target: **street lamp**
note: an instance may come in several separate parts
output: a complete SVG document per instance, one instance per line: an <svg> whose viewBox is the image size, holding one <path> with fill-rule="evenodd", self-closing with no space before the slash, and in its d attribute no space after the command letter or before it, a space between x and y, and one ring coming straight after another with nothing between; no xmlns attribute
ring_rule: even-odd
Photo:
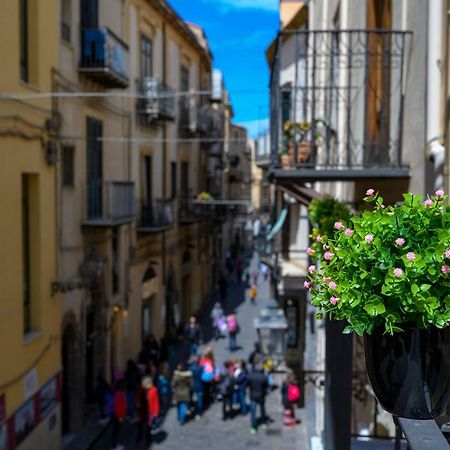
<svg viewBox="0 0 450 450"><path fill-rule="evenodd" d="M280 308L275 300L271 299L268 303L266 308L262 309L259 316L254 319L254 327L256 328L262 353L271 357L271 358L279 363L284 359L286 351L286 333L288 326L284 311Z"/></svg>

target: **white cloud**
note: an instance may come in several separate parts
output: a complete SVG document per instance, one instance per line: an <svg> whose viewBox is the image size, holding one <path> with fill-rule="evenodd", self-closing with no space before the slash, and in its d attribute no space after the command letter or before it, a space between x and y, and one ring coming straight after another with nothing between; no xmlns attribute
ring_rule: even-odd
<svg viewBox="0 0 450 450"><path fill-rule="evenodd" d="M248 132L248 134L251 138L255 138L261 133L266 131L269 127L269 121L268 117L263 119L255 120L240 122L236 124L238 125L247 128Z"/></svg>
<svg viewBox="0 0 450 450"><path fill-rule="evenodd" d="M275 12L278 12L278 6L279 0L202 0L205 2L210 3L214 3L222 8L231 9L229 8L240 9L256 9Z"/></svg>

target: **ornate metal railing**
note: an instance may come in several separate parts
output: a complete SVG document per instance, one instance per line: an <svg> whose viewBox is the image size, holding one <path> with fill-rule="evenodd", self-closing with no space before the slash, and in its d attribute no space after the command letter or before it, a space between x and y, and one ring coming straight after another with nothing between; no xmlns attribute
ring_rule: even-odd
<svg viewBox="0 0 450 450"><path fill-rule="evenodd" d="M340 169L402 166L402 129L404 101L404 80L406 49L410 33L404 31L364 30L300 30L280 32L272 62L271 83L271 164L276 165L287 164L293 168ZM293 70L294 76L285 83L283 69L290 66ZM290 50L283 51L289 44Z"/></svg>
<svg viewBox="0 0 450 450"><path fill-rule="evenodd" d="M146 117L149 121L162 120L174 120L176 113L175 94L175 90L160 80L154 77L146 77L141 81L140 92L140 96L137 100L136 107L138 113Z"/></svg>

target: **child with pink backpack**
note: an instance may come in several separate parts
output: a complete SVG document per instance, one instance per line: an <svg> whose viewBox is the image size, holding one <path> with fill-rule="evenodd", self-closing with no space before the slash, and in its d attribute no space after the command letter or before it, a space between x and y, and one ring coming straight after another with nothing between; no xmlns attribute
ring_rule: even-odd
<svg viewBox="0 0 450 450"><path fill-rule="evenodd" d="M282 386L282 402L284 407L283 422L285 426L289 427L294 426L301 422L295 418L295 406L298 402L300 398L300 390L296 381L293 373L290 371L286 374L286 378Z"/></svg>
<svg viewBox="0 0 450 450"><path fill-rule="evenodd" d="M229 314L226 319L227 325L227 329L229 336L229 348L232 352L236 350L237 350L237 341L236 337L239 330L239 328L236 316L233 314Z"/></svg>

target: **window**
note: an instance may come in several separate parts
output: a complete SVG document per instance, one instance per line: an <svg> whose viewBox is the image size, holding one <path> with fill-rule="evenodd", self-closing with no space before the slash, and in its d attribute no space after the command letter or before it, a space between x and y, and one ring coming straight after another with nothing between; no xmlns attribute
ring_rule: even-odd
<svg viewBox="0 0 450 450"><path fill-rule="evenodd" d="M153 70L152 47L152 40L143 34L141 37L141 80L142 80L153 75Z"/></svg>
<svg viewBox="0 0 450 450"><path fill-rule="evenodd" d="M181 66L180 81L180 90L183 92L188 92L189 90L190 85L189 78L189 68L184 65Z"/></svg>
<svg viewBox="0 0 450 450"><path fill-rule="evenodd" d="M187 198L188 197L189 189L189 168L188 163L183 161L181 164L181 194L183 198Z"/></svg>
<svg viewBox="0 0 450 450"><path fill-rule="evenodd" d="M64 145L62 148L62 177L63 187L74 187L74 146L68 146Z"/></svg>
<svg viewBox="0 0 450 450"><path fill-rule="evenodd" d="M142 198L144 206L149 206L152 201L152 156L143 156L142 175Z"/></svg>
<svg viewBox="0 0 450 450"><path fill-rule="evenodd" d="M28 49L28 0L20 0L19 9L19 21L20 43L20 79L25 82L29 82L29 69L28 64L29 60Z"/></svg>
<svg viewBox="0 0 450 450"><path fill-rule="evenodd" d="M117 294L119 291L119 281L120 277L119 262L120 261L119 256L119 232L117 227L112 228L112 241L111 239L112 247L112 262L111 266L112 284L112 290L113 294Z"/></svg>
<svg viewBox="0 0 450 450"><path fill-rule="evenodd" d="M103 209L102 206L103 201L102 194L103 185L102 154L102 141L98 138L102 138L102 122L91 117L87 117L87 157L88 209L88 218L93 219L101 217Z"/></svg>
<svg viewBox="0 0 450 450"><path fill-rule="evenodd" d="M171 162L171 198L175 198L177 194L177 163L175 162Z"/></svg>
<svg viewBox="0 0 450 450"><path fill-rule="evenodd" d="M81 30L92 28L98 28L98 0L81 0Z"/></svg>
<svg viewBox="0 0 450 450"><path fill-rule="evenodd" d="M21 215L22 227L21 231L22 237L22 275L23 329L24 335L36 329L36 317L35 313L36 291L36 283L34 279L39 264L38 259L38 251L39 247L37 244L39 237L39 226L38 207L39 203L38 192L38 175L32 174L22 174L21 187Z"/></svg>
<svg viewBox="0 0 450 450"><path fill-rule="evenodd" d="M283 88L282 95L282 122L283 124L288 121L291 120L291 91L286 89L290 89L288 88Z"/></svg>

